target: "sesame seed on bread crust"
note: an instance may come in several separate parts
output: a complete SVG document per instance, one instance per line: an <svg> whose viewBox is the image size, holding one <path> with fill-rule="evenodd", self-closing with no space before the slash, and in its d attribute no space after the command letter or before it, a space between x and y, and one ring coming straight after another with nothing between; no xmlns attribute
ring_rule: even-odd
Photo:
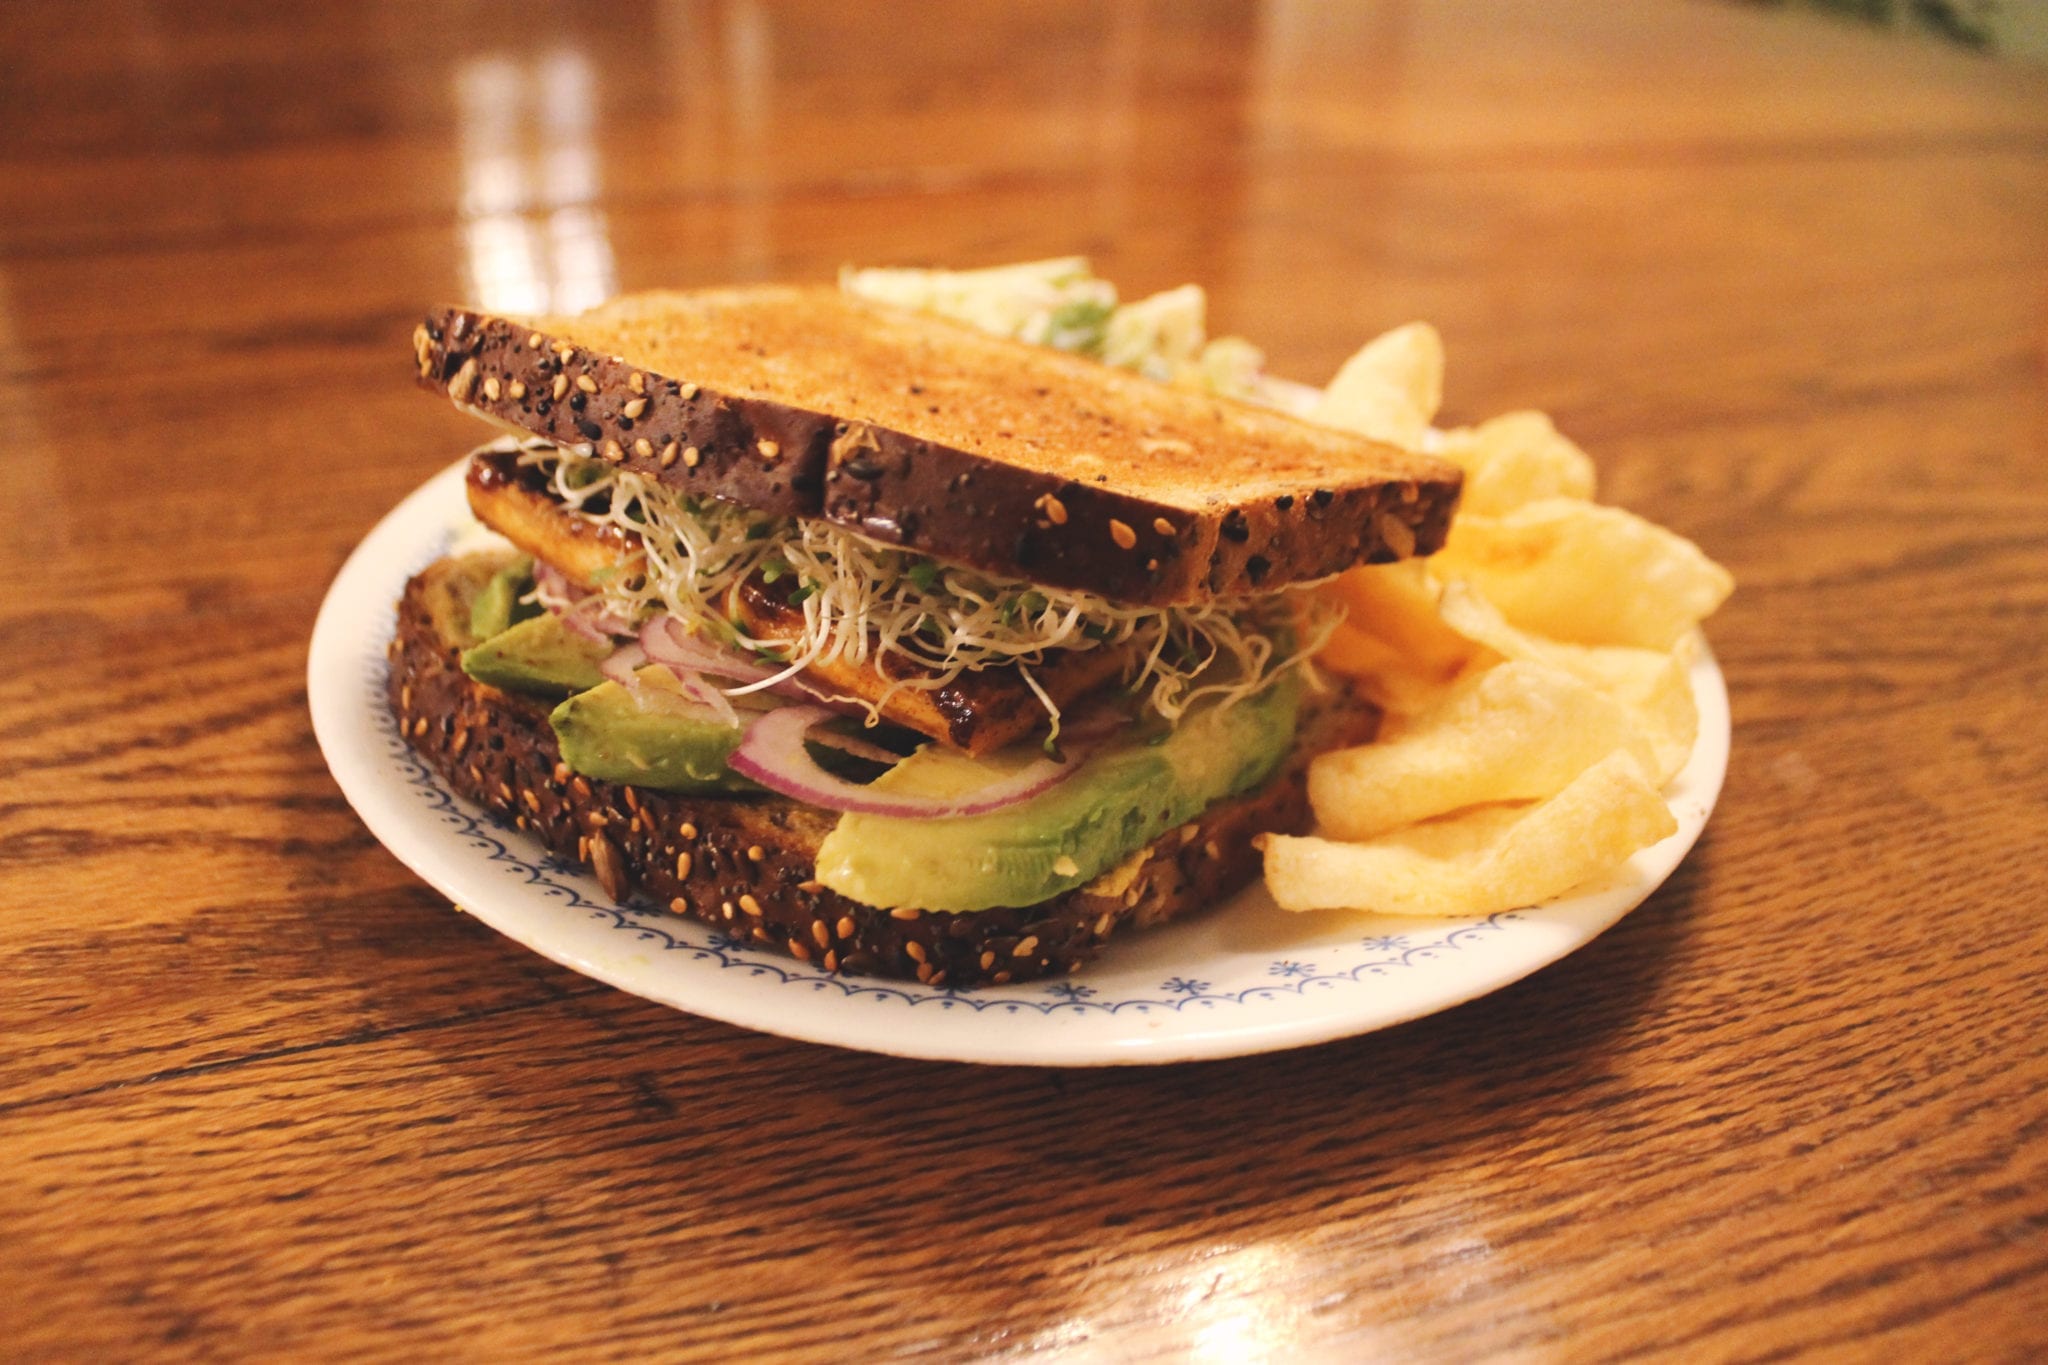
<svg viewBox="0 0 2048 1365"><path fill-rule="evenodd" d="M457 793L534 838L558 857L590 867L608 894L695 918L770 950L841 971L958 986L1026 980L1071 970L1094 955L1120 928L1151 926L1227 897L1256 877L1261 863L1251 841L1261 831L1300 832L1307 827L1306 764L1311 752L1369 738L1377 715L1349 697L1335 697L1306 717L1297 751L1278 775L1256 791L1225 801L1146 847L1145 856L1086 886L1035 906L952 913L866 906L814 881L816 853L838 816L772 794L708 796L665 793L583 777L563 765L544 703L477 683L459 668L467 601L499 564L485 557L439 560L407 583L389 653L388 698L406 740Z"/></svg>
<svg viewBox="0 0 2048 1365"><path fill-rule="evenodd" d="M431 313L413 335L419 382L496 421L614 462L668 485L792 516L825 519L881 540L1005 575L1144 605L1181 605L1275 589L1363 564L1434 552L1442 543L1461 484L1457 467L1259 407L1159 383L1084 359L820 288L769 287L627 295L577 317L525 321L451 307Z"/></svg>

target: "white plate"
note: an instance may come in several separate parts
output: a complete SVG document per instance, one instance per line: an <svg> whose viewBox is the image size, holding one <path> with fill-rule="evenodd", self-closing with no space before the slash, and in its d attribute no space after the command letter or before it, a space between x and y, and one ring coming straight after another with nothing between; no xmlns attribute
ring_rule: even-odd
<svg viewBox="0 0 2048 1365"><path fill-rule="evenodd" d="M1001 1064L1080 1065L1157 1063L1251 1054L1360 1034L1447 1008L1515 981L1586 943L1644 900L1673 871L1702 831L1724 778L1730 721L1722 674L1704 647L1693 676L1702 722L1695 754L1668 792L1680 829L1596 886L1544 906L1464 921L1404 920L1343 914L1289 915L1256 891L1180 923L1120 939L1075 978L961 991L840 975L736 943L714 929L665 913L616 905L594 880L452 794L400 738L384 699L385 647L394 629L394 605L410 575L444 553L464 510L460 461L417 490L375 528L344 565L319 612L309 659L309 699L317 738L337 782L375 836L421 877L494 929L576 971L666 1005L742 1026L819 1043L912 1057Z"/></svg>

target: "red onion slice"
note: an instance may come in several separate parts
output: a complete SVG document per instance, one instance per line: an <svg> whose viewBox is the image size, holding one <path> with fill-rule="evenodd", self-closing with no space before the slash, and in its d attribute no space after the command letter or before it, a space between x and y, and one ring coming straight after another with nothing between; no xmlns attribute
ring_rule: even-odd
<svg viewBox="0 0 2048 1365"><path fill-rule="evenodd" d="M804 748L805 736L812 727L833 715L824 707L792 705L758 717L726 763L734 771L780 794L826 809L904 818L950 818L982 814L1024 801L1067 779L1082 765L1078 754L1064 764L1044 757L975 791L948 798L886 793L837 778L820 767Z"/></svg>
<svg viewBox="0 0 2048 1365"><path fill-rule="evenodd" d="M619 648L598 664L599 671L606 678L628 688L633 688L640 685L636 670L647 662L647 654L637 643L630 643Z"/></svg>
<svg viewBox="0 0 2048 1365"><path fill-rule="evenodd" d="M538 600L574 635L591 643L609 643L613 637L634 634L631 622L620 616L606 603L587 590L574 584L553 566L540 562L535 571Z"/></svg>
<svg viewBox="0 0 2048 1365"><path fill-rule="evenodd" d="M558 611L575 601L578 592L556 568L544 562L537 562L535 568L535 581L541 603L551 609Z"/></svg>
<svg viewBox="0 0 2048 1365"><path fill-rule="evenodd" d="M608 637L633 637L638 633L630 617L620 613L608 603L592 614L591 624Z"/></svg>
<svg viewBox="0 0 2048 1365"><path fill-rule="evenodd" d="M730 698L720 689L698 674L670 665L669 670L688 696L712 713L720 723L736 729L740 723L739 716Z"/></svg>
<svg viewBox="0 0 2048 1365"><path fill-rule="evenodd" d="M565 628L578 637L591 643L604 644L611 642L610 636L596 626L588 615L577 611L573 607L558 614L558 619Z"/></svg>
<svg viewBox="0 0 2048 1365"><path fill-rule="evenodd" d="M676 680L680 691L674 692L650 685L639 676L638 670L649 661L646 650L637 641L620 647L598 664L600 672L608 679L624 687L643 708L650 707L734 728L740 725L739 716L731 701L723 692L695 672L672 665L662 665Z"/></svg>
<svg viewBox="0 0 2048 1365"><path fill-rule="evenodd" d="M651 660L673 667L744 682L758 682L774 676L778 670L687 633L672 614L662 614L651 619L641 629L640 642Z"/></svg>
<svg viewBox="0 0 2048 1365"><path fill-rule="evenodd" d="M651 659L677 669L688 669L713 678L725 678L744 684L762 683L786 670L781 666L771 665L689 633L673 614L663 614L648 621L641 629L640 640ZM738 707L762 710L761 704L750 700L762 692L810 704L820 704L849 717L865 718L868 710L858 703L838 702L792 676L755 692L746 692L732 698Z"/></svg>
<svg viewBox="0 0 2048 1365"><path fill-rule="evenodd" d="M581 641L589 641L594 645L611 645L612 637L598 629L598 623L590 617L590 612L575 611L575 603L555 612L555 620L561 621L561 627Z"/></svg>

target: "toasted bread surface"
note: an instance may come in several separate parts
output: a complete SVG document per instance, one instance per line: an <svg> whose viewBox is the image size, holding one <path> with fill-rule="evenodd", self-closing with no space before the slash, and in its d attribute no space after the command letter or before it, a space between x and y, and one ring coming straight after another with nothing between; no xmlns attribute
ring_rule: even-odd
<svg viewBox="0 0 2048 1365"><path fill-rule="evenodd" d="M1077 357L819 288L762 288L628 295L576 318L521 320L450 308L433 313L414 333L420 382L497 421L612 460L664 483L789 515L831 520L879 540L1044 584L1087 589L1133 604L1178 605L1261 591L1440 547L1461 483L1455 466L1246 404L1157 383Z"/></svg>
<svg viewBox="0 0 2048 1365"><path fill-rule="evenodd" d="M544 704L477 683L459 669L468 599L501 561L479 558L438 560L407 584L390 650L389 701L406 740L459 794L536 839L559 857L590 867L609 894L702 920L743 941L842 971L962 986L1027 979L1069 971L1092 956L1122 927L1154 925L1227 896L1256 877L1260 860L1250 841L1261 831L1299 832L1307 826L1306 765L1312 751L1369 738L1376 716L1349 697L1321 707L1306 721L1296 753L1279 775L1255 791L1213 806L1194 822L1167 833L1131 861L1082 888L1035 906L952 913L865 906L814 881L817 849L836 822L835 814L776 796L682 796L585 778L563 766Z"/></svg>

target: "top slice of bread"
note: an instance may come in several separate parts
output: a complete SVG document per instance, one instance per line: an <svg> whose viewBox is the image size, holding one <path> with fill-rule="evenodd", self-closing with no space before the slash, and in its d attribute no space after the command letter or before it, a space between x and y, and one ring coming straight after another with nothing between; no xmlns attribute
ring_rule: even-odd
<svg viewBox="0 0 2048 1365"><path fill-rule="evenodd" d="M574 318L520 320L451 307L432 314L414 333L419 380L494 421L612 461L667 484L785 515L829 520L880 541L1046 585L1089 590L1118 601L1165 607L1267 591L1362 564L1433 552L1442 543L1461 483L1457 467L1263 408L1167 385L1046 348L996 338L959 324L846 296L830 288L760 287L628 295Z"/></svg>

